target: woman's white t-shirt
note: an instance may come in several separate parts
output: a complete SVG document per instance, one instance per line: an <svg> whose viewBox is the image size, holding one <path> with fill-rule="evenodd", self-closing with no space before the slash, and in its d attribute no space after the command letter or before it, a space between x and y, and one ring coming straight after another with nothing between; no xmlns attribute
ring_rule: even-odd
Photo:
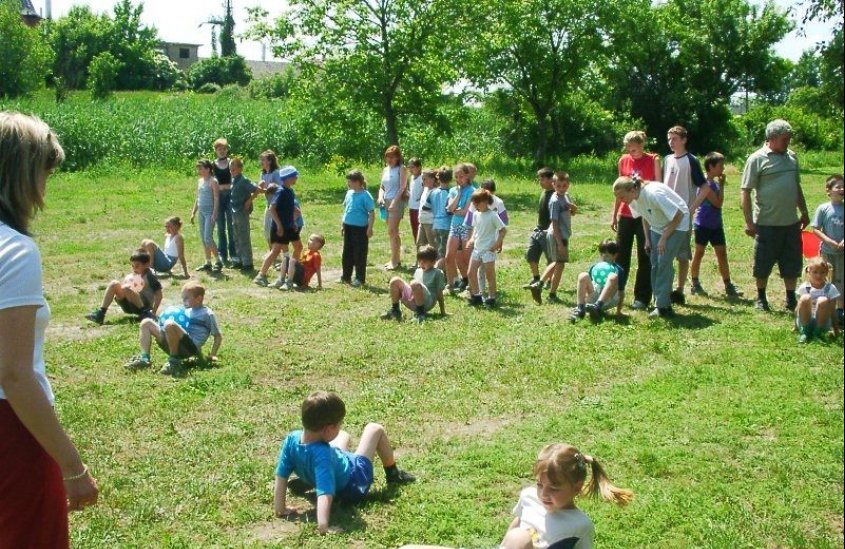
<svg viewBox="0 0 845 549"><path fill-rule="evenodd" d="M49 307L43 295L41 257L35 242L29 237L20 233L4 223L0 223L0 310L25 306L37 306L34 331L33 367L36 378L43 389L50 403L54 405L54 396L46 375L43 353L45 334L50 315ZM6 398L1 386L0 388L0 399Z"/></svg>
<svg viewBox="0 0 845 549"><path fill-rule="evenodd" d="M399 166L388 166L384 168L382 175L381 185L384 190L384 200L392 200L396 198L401 185L400 181L401 167Z"/></svg>

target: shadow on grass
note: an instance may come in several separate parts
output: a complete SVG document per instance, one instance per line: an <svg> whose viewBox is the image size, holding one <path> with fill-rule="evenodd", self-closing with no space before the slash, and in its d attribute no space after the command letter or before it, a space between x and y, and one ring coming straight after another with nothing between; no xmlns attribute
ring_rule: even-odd
<svg viewBox="0 0 845 549"><path fill-rule="evenodd" d="M717 322L711 318L697 313L691 314L677 314L671 318L666 319L666 324L676 328L682 328L692 330L703 329L717 324Z"/></svg>
<svg viewBox="0 0 845 549"><path fill-rule="evenodd" d="M753 304L750 300L734 300L736 299L726 302L732 304L737 304L748 305L747 309L741 311L737 311L727 306L723 306L718 303L709 303L693 304L687 303L684 307L693 311L710 312L714 313L717 312L730 315L741 314L749 314L754 311Z"/></svg>
<svg viewBox="0 0 845 549"><path fill-rule="evenodd" d="M374 503L389 503L393 498L398 490L395 486L390 485L383 489L372 492L359 504L349 503L336 499L332 507L332 516L331 523L342 527L345 532L359 531L366 529L366 523L360 516L360 509ZM303 513L299 512L286 520L297 523L315 523L317 498L315 490L300 479L293 476L288 483L288 488L291 493L308 500L312 504L313 508Z"/></svg>

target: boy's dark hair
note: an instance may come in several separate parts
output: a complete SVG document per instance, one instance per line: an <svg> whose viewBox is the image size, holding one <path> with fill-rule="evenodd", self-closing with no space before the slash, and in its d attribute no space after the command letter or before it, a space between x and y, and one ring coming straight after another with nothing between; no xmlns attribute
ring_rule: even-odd
<svg viewBox="0 0 845 549"><path fill-rule="evenodd" d="M149 264L151 260L149 253L145 249L139 248L133 252L133 253L130 257L130 262L139 262L143 264Z"/></svg>
<svg viewBox="0 0 845 549"><path fill-rule="evenodd" d="M482 188L475 191L471 196L471 202L476 205L482 202L486 202L488 204L493 204L493 199L492 194L487 190Z"/></svg>
<svg viewBox="0 0 845 549"><path fill-rule="evenodd" d="M439 169L438 174L438 180L439 182L448 184L452 179L453 173L450 167L444 166Z"/></svg>
<svg viewBox="0 0 845 549"><path fill-rule="evenodd" d="M725 161L725 156L718 152L709 152L705 157L704 166L705 170L709 170L712 168Z"/></svg>
<svg viewBox="0 0 845 549"><path fill-rule="evenodd" d="M197 161L196 166L198 167L202 167L208 170L213 171L214 165L211 160L210 160L206 158L202 158Z"/></svg>
<svg viewBox="0 0 845 549"><path fill-rule="evenodd" d="M429 245L419 246L417 253L417 261L422 260L426 261L435 262L438 256L437 251L433 246Z"/></svg>
<svg viewBox="0 0 845 549"><path fill-rule="evenodd" d="M688 133L686 129L679 125L677 125L670 128L667 132L667 134L675 134L684 139L688 137Z"/></svg>
<svg viewBox="0 0 845 549"><path fill-rule="evenodd" d="M604 254L617 255L619 251L619 247L617 242L611 239L607 239L600 243L598 250L600 254Z"/></svg>
<svg viewBox="0 0 845 549"><path fill-rule="evenodd" d="M327 426L340 423L344 419L346 412L345 405L341 398L335 393L322 391L318 391L310 394L303 402L301 408L301 418L303 426L306 430L313 431L318 431Z"/></svg>
<svg viewBox="0 0 845 549"><path fill-rule="evenodd" d="M554 175L554 171L550 168L547 167L543 167L537 171L537 176L540 177L547 179L552 179Z"/></svg>
<svg viewBox="0 0 845 549"><path fill-rule="evenodd" d="M417 167L422 167L422 163L421 159L417 157L412 157L407 163L407 164L410 168L412 166Z"/></svg>
<svg viewBox="0 0 845 549"><path fill-rule="evenodd" d="M843 174L834 174L827 178L825 185L827 191L831 190L835 183L839 181L843 181Z"/></svg>
<svg viewBox="0 0 845 549"><path fill-rule="evenodd" d="M361 184L362 188L366 189L366 180L364 174L359 170L350 170L346 175L346 180L351 181Z"/></svg>
<svg viewBox="0 0 845 549"><path fill-rule="evenodd" d="M487 179L482 182L482 183L480 187L483 189L487 190L491 193L495 193L496 191L496 185L494 180L492 179Z"/></svg>

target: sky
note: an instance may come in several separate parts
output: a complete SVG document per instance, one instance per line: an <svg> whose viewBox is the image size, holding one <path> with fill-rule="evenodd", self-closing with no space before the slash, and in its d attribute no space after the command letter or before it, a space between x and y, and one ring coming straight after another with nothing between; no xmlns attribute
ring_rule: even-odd
<svg viewBox="0 0 845 549"><path fill-rule="evenodd" d="M222 0L145 0L142 20L149 26L154 26L158 29L160 38L166 41L200 44L199 57L210 57L210 26L198 26L211 16L223 16ZM829 38L833 24L812 23L806 27L792 32L776 46L776 53L797 62L802 52ZM246 31L247 7L259 5L269 12L272 18L282 13L286 4L283 0L233 0L236 23L236 35ZM93 11L113 13L114 0L52 0L52 16L56 18L66 14L73 5L82 4L90 6ZM238 40L238 52L248 59L261 60L262 48L258 42ZM775 0L779 6L800 11L799 2L786 0ZM32 0L36 10L44 10L45 0ZM268 47L266 59L271 60L272 56ZM756 4L762 4L762 0L751 0Z"/></svg>

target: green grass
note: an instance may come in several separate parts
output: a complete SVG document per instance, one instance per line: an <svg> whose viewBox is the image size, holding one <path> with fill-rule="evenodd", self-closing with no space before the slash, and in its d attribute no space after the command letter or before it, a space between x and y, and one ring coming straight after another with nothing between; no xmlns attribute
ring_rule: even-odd
<svg viewBox="0 0 845 549"><path fill-rule="evenodd" d="M341 250L338 229L344 181L333 173L305 171L298 186L308 230L326 233L324 292L288 294L256 287L234 270L217 279L200 275L225 335L219 367L192 371L185 379L169 379L153 372L127 373L121 366L137 349L137 326L113 308L102 328L81 319L99 303L106 282L127 272L129 253L142 237L161 238L163 218L176 214L188 218L195 181L179 173L100 168L95 171L58 174L48 183L48 206L34 227L43 254L46 292L53 312L46 356L61 418L100 483L101 504L71 518L74 547L167 546L394 547L409 541L492 548L501 539L520 488L531 483L531 463L542 444L566 440L602 460L615 483L633 489L637 499L626 509L591 501L579 502L596 524L599 547L843 547L843 340L797 346L788 313L756 313L749 300L731 303L720 296L713 252L707 256L701 279L714 297L692 298L676 322L650 321L641 312L599 325L567 323L576 274L594 261L596 245L609 234L610 181L573 180L572 192L582 212L573 219L572 259L563 276L565 306L536 306L520 287L529 273L521 257L539 193L530 179L496 178L513 220L499 266L502 305L497 311L471 310L459 298L447 297L447 316L423 324L382 322L377 317L388 305L385 289L389 275L372 266L367 290L337 286ZM278 447L285 433L297 427L301 398L316 389L336 390L350 410L344 426L356 436L367 421L383 422L397 447L399 464L419 476L417 484L388 490L378 463L373 496L360 507L335 506L331 519L347 532L321 539L312 523L290 523L273 518L271 487ZM735 282L751 295L750 240L741 233L737 176L730 176L726 211L729 251ZM823 199L823 174L843 169L837 164L809 169L803 180L812 209ZM378 222L369 260L374 266L388 259L384 223ZM195 228L185 225L190 267L202 259ZM177 303L180 280L165 280L165 305ZM769 292L773 304L782 302L782 284L773 277ZM310 509L307 497L292 496L292 505ZM259 215L254 215L254 243L259 251Z"/></svg>

